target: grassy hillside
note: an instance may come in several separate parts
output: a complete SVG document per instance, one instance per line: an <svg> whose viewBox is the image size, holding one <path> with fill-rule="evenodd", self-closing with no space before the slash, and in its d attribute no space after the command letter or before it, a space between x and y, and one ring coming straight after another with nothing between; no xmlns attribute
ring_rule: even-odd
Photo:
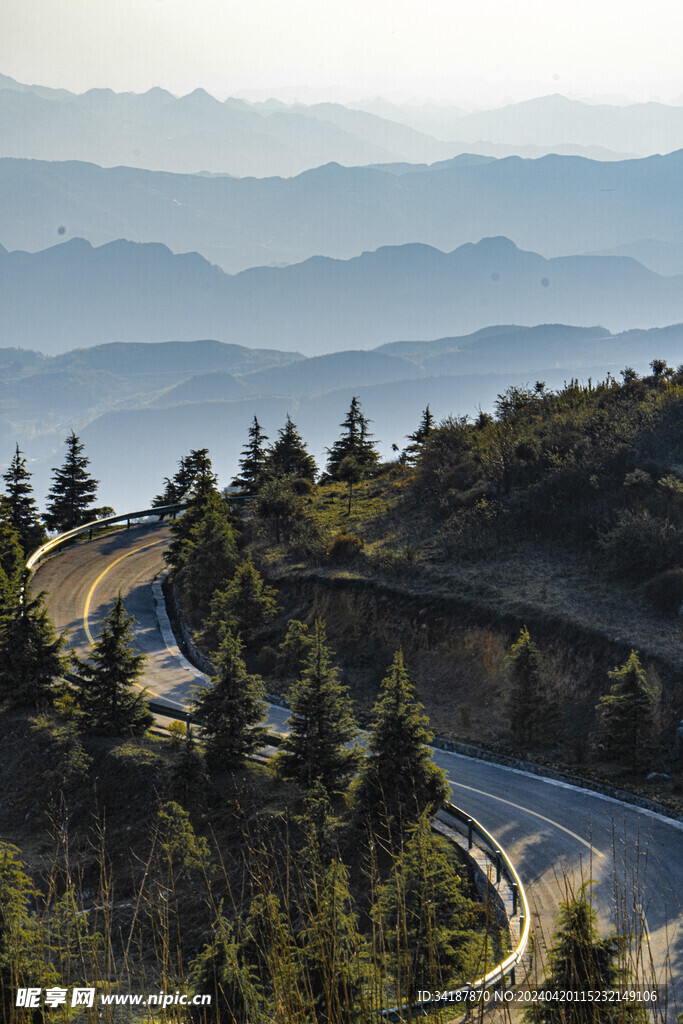
<svg viewBox="0 0 683 1024"><path fill-rule="evenodd" d="M539 384L531 388L514 387L499 396L495 417L482 414L476 422L449 419L433 430L410 465L404 458L383 466L354 488L350 515L347 484L328 480L303 498L298 525L287 543L275 544L271 521L254 519L250 525L254 552L279 587L283 610L277 628L282 631L289 616L309 621L322 614L360 705L369 707L391 649L402 644L437 733L524 756L550 760L676 801L681 798L680 769L669 757L683 702L680 680L683 658L678 610L683 601L683 374L655 360L652 374L642 379L627 370L622 378L581 385L573 380L556 393ZM638 651L655 698L652 746L644 762L635 767L608 756L600 741L596 704L611 688L607 672L626 661L632 648ZM555 730L534 743L519 743L510 731L510 646L525 625L542 651L544 679L559 715ZM673 776L668 780L645 781L652 770Z"/></svg>

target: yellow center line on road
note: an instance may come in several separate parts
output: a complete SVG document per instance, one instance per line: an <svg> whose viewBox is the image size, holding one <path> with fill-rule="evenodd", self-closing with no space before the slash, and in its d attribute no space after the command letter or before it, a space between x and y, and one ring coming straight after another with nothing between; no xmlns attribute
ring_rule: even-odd
<svg viewBox="0 0 683 1024"><path fill-rule="evenodd" d="M574 832L551 819L528 808L498 796L452 780L448 779L449 784L495 800L530 815L535 816L553 827L561 830L586 847L599 858L604 858L605 854L600 851Z"/></svg>
<svg viewBox="0 0 683 1024"><path fill-rule="evenodd" d="M91 601L93 595L96 588L107 573L124 559L151 547L157 546L166 542L161 540L137 547L112 561L100 574L96 579L90 588L86 597L83 615L83 622L85 632L91 645L94 646L94 640L90 630L88 621Z"/></svg>

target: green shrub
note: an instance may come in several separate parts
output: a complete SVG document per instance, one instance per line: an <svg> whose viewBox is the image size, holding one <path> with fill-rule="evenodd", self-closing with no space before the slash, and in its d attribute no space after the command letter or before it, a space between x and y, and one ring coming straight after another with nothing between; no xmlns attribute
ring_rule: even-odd
<svg viewBox="0 0 683 1024"><path fill-rule="evenodd" d="M335 536L328 548L327 552L328 558L331 562L338 563L342 563L350 561L358 555L364 546L363 541L358 536L348 533L340 533Z"/></svg>
<svg viewBox="0 0 683 1024"><path fill-rule="evenodd" d="M653 572L660 573L671 567L683 562L683 530L670 520L654 516L646 509L621 511L614 525L602 534L599 541L609 571L622 578L640 582L651 576Z"/></svg>
<svg viewBox="0 0 683 1024"><path fill-rule="evenodd" d="M314 491L314 485L310 480L303 478L296 478L291 481L291 485L293 493L298 496L306 496L311 495Z"/></svg>

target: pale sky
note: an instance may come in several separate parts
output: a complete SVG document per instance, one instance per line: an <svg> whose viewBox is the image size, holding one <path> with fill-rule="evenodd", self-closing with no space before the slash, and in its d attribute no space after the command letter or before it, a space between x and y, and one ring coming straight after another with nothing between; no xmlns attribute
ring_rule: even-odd
<svg viewBox="0 0 683 1024"><path fill-rule="evenodd" d="M479 105L557 92L569 95L683 102L683 71L680 57L683 40L683 4L676 0L489 0L2 0L0 7L0 71L20 81L80 91L95 87L140 91L159 85L179 95L201 86L220 98L232 95L299 97L306 101L325 98L345 100L377 95L398 99L416 98Z"/></svg>

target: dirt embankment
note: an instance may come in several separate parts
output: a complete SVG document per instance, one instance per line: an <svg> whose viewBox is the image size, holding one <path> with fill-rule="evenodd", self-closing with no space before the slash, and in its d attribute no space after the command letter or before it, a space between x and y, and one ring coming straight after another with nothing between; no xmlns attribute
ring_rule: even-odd
<svg viewBox="0 0 683 1024"><path fill-rule="evenodd" d="M492 588L483 601L466 587L458 588L453 580L437 580L413 566L394 579L331 569L301 570L275 578L282 610L275 630L281 636L290 617L310 622L319 616L326 621L328 638L358 707L359 717L366 719L395 649L401 646L435 734L578 772L677 805L683 789L680 767L670 764L669 751L681 703L681 664L674 660L640 651L649 677L662 691L659 714L660 748L645 769L632 772L619 765L598 765L594 748L595 704L609 688L608 671L626 660L634 644L608 630L601 621L586 622L579 615L561 615L548 603L534 602L521 595L516 601L504 600ZM548 686L553 694L558 713L558 727L536 747L523 749L514 744L508 727L509 684L505 656L523 624L543 651ZM652 771L669 773L671 779L646 783L645 776Z"/></svg>

